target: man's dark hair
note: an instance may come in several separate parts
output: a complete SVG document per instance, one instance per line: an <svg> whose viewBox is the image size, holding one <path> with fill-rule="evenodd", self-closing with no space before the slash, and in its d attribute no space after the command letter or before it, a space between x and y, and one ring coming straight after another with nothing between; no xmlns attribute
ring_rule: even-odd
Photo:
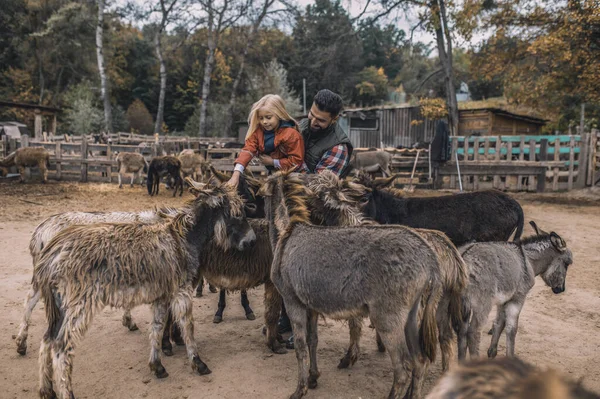
<svg viewBox="0 0 600 399"><path fill-rule="evenodd" d="M318 92L314 97L313 101L316 106L322 111L329 112L333 118L337 117L341 113L343 106L343 101L341 97L337 94L327 89L323 89Z"/></svg>

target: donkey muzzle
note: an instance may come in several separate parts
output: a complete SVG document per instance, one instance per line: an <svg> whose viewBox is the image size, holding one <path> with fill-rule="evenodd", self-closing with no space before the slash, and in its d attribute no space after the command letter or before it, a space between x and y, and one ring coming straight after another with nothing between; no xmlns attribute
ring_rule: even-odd
<svg viewBox="0 0 600 399"><path fill-rule="evenodd" d="M256 236L254 230L250 229L248 233L241 239L238 246L238 250L242 251L246 249L251 248L254 244L256 240Z"/></svg>
<svg viewBox="0 0 600 399"><path fill-rule="evenodd" d="M559 294L565 291L566 287L564 282L561 286L557 287L553 287L552 290L554 294Z"/></svg>

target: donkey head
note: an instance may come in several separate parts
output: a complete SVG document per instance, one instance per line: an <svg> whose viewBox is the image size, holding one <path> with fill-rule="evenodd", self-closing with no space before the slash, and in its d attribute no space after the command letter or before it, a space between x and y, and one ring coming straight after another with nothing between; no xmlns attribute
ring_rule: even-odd
<svg viewBox="0 0 600 399"><path fill-rule="evenodd" d="M546 251L550 251L549 255L547 269L540 275L547 285L552 288L553 293L558 294L564 292L566 288L566 277L568 268L573 262L573 256L571 250L567 248L566 242L555 232L548 233L542 230L532 220L530 223L536 232L536 237L540 238L544 238L551 244Z"/></svg>
<svg viewBox="0 0 600 399"><path fill-rule="evenodd" d="M308 191L304 184L300 174L287 172L278 172L269 177L258 192L258 195L265 197L265 213L270 226L270 238L274 248L279 237L287 232L293 224L300 222L308 223L310 218L310 214L306 205L306 199Z"/></svg>
<svg viewBox="0 0 600 399"><path fill-rule="evenodd" d="M256 236L252 228L247 221L243 201L233 188L212 180L207 184L198 183L189 178L185 179L190 186L190 190L196 197L195 206L209 208L214 214L216 219L214 227L214 237L216 244L224 250L235 249L241 251L252 246L256 240Z"/></svg>
<svg viewBox="0 0 600 399"><path fill-rule="evenodd" d="M378 209L378 203L380 203L381 197L379 191L389 187L397 177L397 174L386 178L372 178L368 173L360 172L357 176L354 182L365 187L366 189L359 201L359 205L364 215L373 219L377 219L377 215L383 211L383 209Z"/></svg>
<svg viewBox="0 0 600 399"><path fill-rule="evenodd" d="M239 183L237 187L237 192L245 201L245 209L246 213L249 218L265 218L264 199L256 194L262 185L262 182L252 177L246 173L245 173L240 176ZM229 180L231 176L216 170L211 164L210 167L210 171L212 175L221 182L225 182Z"/></svg>

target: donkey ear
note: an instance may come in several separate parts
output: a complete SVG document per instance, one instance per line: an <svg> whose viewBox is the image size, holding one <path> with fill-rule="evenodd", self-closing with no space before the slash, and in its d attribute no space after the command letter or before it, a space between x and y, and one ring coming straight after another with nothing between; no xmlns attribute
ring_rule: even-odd
<svg viewBox="0 0 600 399"><path fill-rule="evenodd" d="M373 182L373 187L376 188L384 188L390 186L398 176L397 175L393 175L387 178L376 178Z"/></svg>
<svg viewBox="0 0 600 399"><path fill-rule="evenodd" d="M274 182L272 181L266 181L260 188L257 193L257 195L265 197L269 197L273 195L273 190Z"/></svg>
<svg viewBox="0 0 600 399"><path fill-rule="evenodd" d="M561 252L564 252L567 248L565 241L557 234L555 232L551 232L550 234L550 238L551 242L555 248Z"/></svg>
<svg viewBox="0 0 600 399"><path fill-rule="evenodd" d="M537 235L547 235L548 233L540 229L534 221L531 221L529 222L532 227L535 231Z"/></svg>
<svg viewBox="0 0 600 399"><path fill-rule="evenodd" d="M231 177L226 174L216 170L213 165L210 165L210 169L212 176L219 180L220 182L224 182L229 180L230 178Z"/></svg>

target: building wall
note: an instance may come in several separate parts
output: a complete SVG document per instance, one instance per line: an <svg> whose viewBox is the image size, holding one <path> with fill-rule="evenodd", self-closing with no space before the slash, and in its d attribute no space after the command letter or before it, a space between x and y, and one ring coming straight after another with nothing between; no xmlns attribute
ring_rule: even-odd
<svg viewBox="0 0 600 399"><path fill-rule="evenodd" d="M491 111L487 110L482 110L468 111L459 111L459 136L470 136L475 134L484 135L522 135L541 134L541 129L542 125L518 119L503 115L495 114Z"/></svg>

